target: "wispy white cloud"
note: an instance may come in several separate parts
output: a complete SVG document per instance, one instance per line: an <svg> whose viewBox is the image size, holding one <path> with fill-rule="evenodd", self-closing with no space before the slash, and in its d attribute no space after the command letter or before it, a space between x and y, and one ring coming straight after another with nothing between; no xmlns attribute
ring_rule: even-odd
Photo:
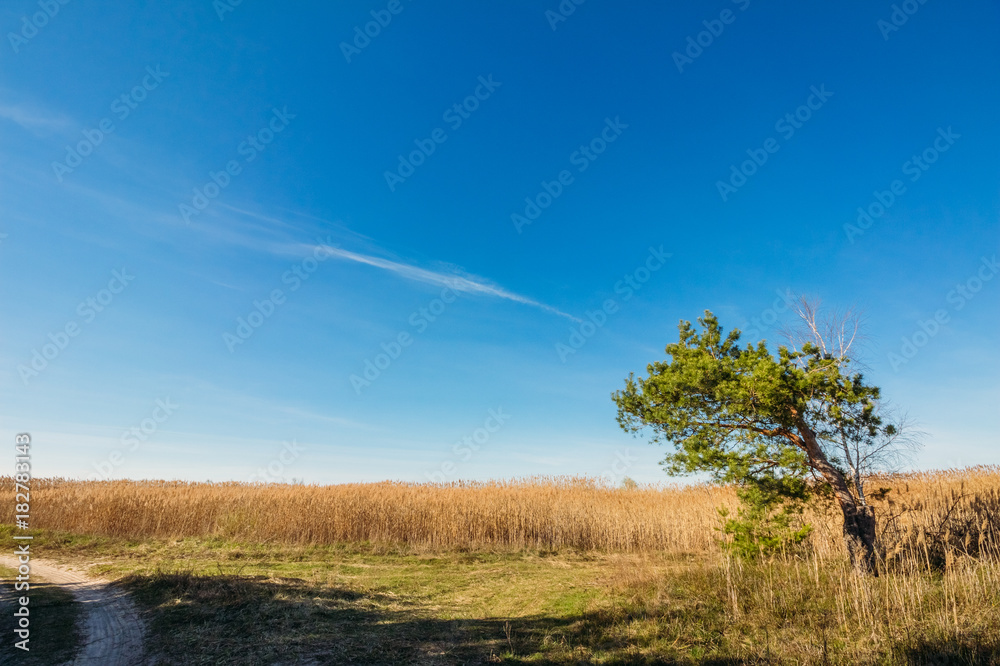
<svg viewBox="0 0 1000 666"><path fill-rule="evenodd" d="M577 318L558 309L500 287L487 279L465 273L456 268L434 270L366 253L350 251L337 246L336 241L330 240L322 246L333 257L389 271L407 280L450 288L457 292L496 297L532 307L579 322ZM246 208L222 204L221 208L238 215L225 217L227 224L205 223L200 229L219 241L276 256L290 258L303 257L317 249L317 245L293 240L287 230L305 231L294 224ZM354 245L360 244L370 251L383 252L370 238L347 228L340 224L295 211L288 211L296 216L321 221L326 231L334 229L334 237ZM316 229L316 233L329 239L327 234ZM246 222L247 217L256 222Z"/></svg>
<svg viewBox="0 0 1000 666"><path fill-rule="evenodd" d="M283 412L294 417L315 420L334 424L342 427L366 430L378 430L379 428L370 424L360 422L350 419L342 417L320 414L306 410L290 407L282 408Z"/></svg>
<svg viewBox="0 0 1000 666"><path fill-rule="evenodd" d="M53 132L64 131L72 127L73 121L67 116L46 111L32 105L24 104L0 103L0 118L14 123L32 132L44 131Z"/></svg>
<svg viewBox="0 0 1000 666"><path fill-rule="evenodd" d="M416 266L374 256L362 254L335 247L328 247L327 251L334 257L367 265L389 271L405 279L440 286L445 286L459 292L491 296L538 308L547 312L568 318L574 321L580 320L558 309L535 300L509 291L482 278L434 271Z"/></svg>
<svg viewBox="0 0 1000 666"><path fill-rule="evenodd" d="M268 216L255 212L220 202L219 206L242 215L275 225L298 232L302 231L301 228L280 219Z"/></svg>

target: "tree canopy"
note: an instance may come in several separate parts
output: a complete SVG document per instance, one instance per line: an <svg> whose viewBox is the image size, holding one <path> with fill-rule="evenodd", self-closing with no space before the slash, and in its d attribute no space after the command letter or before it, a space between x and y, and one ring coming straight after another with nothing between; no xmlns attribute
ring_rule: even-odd
<svg viewBox="0 0 1000 666"><path fill-rule="evenodd" d="M709 473L716 481L764 485L792 495L809 479L830 487L845 513L845 535L855 530L858 513L869 515L845 476L843 444L852 437L855 444L895 435L895 425L884 425L879 413L880 388L868 385L860 372L851 372L851 360L842 350L838 354L822 344L807 340L798 350L780 346L774 355L763 341L740 347L738 329L725 335L715 315L705 310L699 333L687 320L679 324L679 341L665 346L668 359L647 365L648 377L627 376L624 389L611 395L618 407L618 423L631 433L650 432L652 441L674 445L662 463L669 474ZM868 557L874 554L874 521L857 529L872 532Z"/></svg>

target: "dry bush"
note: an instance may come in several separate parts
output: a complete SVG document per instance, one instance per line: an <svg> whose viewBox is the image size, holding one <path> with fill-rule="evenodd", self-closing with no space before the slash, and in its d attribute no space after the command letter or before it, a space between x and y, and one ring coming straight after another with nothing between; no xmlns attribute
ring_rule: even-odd
<svg viewBox="0 0 1000 666"><path fill-rule="evenodd" d="M321 486L301 485L151 481L81 481L61 479L35 479L32 485L32 526L119 537L222 537L245 541L314 545L342 543L398 544L423 549L561 549L695 553L715 550L720 528L719 507L736 508L734 489L707 485L612 487L575 476L518 480L440 484L389 482ZM936 559L997 555L1000 538L1000 466L982 466L968 469L875 477L869 486L887 489L875 501L888 554L896 560L921 557L933 565ZM822 559L843 557L840 515L833 508L815 502L805 517L815 528L811 541L812 554ZM6 504L0 520L13 523L12 504ZM13 492L13 479L0 476L0 485Z"/></svg>
<svg viewBox="0 0 1000 666"><path fill-rule="evenodd" d="M996 485L998 467L981 467L973 469L877 478L872 485L890 489L881 500L881 539L886 551L888 566L914 566L938 570L949 568L959 559L1000 559L1000 487Z"/></svg>

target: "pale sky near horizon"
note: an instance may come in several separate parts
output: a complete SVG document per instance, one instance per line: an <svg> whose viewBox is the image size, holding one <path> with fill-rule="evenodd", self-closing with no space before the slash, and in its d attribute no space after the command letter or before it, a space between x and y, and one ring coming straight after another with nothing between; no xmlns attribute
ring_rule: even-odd
<svg viewBox="0 0 1000 666"><path fill-rule="evenodd" d="M832 308L861 307L867 313L867 377L928 434L913 467L922 469L1000 463L998 444L1000 157L1000 7L984 0L954 5L849 2L826 6L722 0L685 7L639 3L514 2L493 6L399 0L276 7L228 0L104 5L15 0L0 11L0 292L5 320L0 339L0 438L30 431L37 476L336 482L389 479L420 481L581 474L666 482L658 463L664 452L620 431L610 394L675 341L677 323L712 309L724 325L772 342L787 317L787 295L817 297Z"/></svg>

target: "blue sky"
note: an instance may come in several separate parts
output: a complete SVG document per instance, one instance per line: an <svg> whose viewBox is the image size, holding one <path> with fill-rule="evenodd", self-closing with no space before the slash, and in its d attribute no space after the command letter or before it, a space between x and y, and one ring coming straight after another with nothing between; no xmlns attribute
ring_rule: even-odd
<svg viewBox="0 0 1000 666"><path fill-rule="evenodd" d="M1000 12L994 2L809 4L714 1L678 8L647 3L501 3L342 2L279 9L252 2L134 3L123 9L17 0L0 9L0 287L4 316L0 362L2 438L32 432L35 475L315 481L473 479L534 475L590 474L660 482L662 451L619 431L610 394L630 371L642 372L676 336L676 323L712 309L724 323L772 341L789 314L780 296L806 294L838 309L857 305L866 311L868 376L928 434L917 468L997 463L1000 280L995 278L1000 223L1000 79Z"/></svg>

